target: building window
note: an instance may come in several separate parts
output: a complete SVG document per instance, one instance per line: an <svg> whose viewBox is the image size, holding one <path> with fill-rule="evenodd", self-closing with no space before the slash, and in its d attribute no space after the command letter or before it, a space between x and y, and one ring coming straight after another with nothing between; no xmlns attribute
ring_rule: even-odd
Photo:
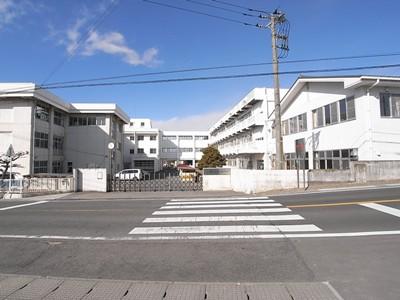
<svg viewBox="0 0 400 300"><path fill-rule="evenodd" d="M325 107L324 105L325 121L325 125L330 125L331 123L331 116L330 105L326 105Z"/></svg>
<svg viewBox="0 0 400 300"><path fill-rule="evenodd" d="M208 136L195 136L195 140L208 140Z"/></svg>
<svg viewBox="0 0 400 300"><path fill-rule="evenodd" d="M354 97L349 97L351 98L346 98L347 112L347 118L348 120L352 120L356 118L355 109L355 104Z"/></svg>
<svg viewBox="0 0 400 300"><path fill-rule="evenodd" d="M202 152L204 148L205 149L206 148L200 147L199 148L195 148L195 151L198 152Z"/></svg>
<svg viewBox="0 0 400 300"><path fill-rule="evenodd" d="M150 135L150 140L152 141L156 141L157 137L156 135Z"/></svg>
<svg viewBox="0 0 400 300"><path fill-rule="evenodd" d="M130 149L130 154L134 154L135 153L134 149Z"/></svg>
<svg viewBox="0 0 400 300"><path fill-rule="evenodd" d="M52 173L62 173L62 161L53 161L52 164Z"/></svg>
<svg viewBox="0 0 400 300"><path fill-rule="evenodd" d="M314 169L350 169L350 161L358 160L357 153L357 149L335 149L337 150L318 151L314 152Z"/></svg>
<svg viewBox="0 0 400 300"><path fill-rule="evenodd" d="M299 165L299 169L308 169L309 167L309 163L308 152L305 152L305 158L298 158L296 155L296 153L285 153L286 168L289 169L297 169L297 164Z"/></svg>
<svg viewBox="0 0 400 300"><path fill-rule="evenodd" d="M96 117L96 125L101 126L101 125L105 125L105 117L103 116L100 116Z"/></svg>
<svg viewBox="0 0 400 300"><path fill-rule="evenodd" d="M343 99L339 101L340 118L340 121L344 121L347 120L346 103L346 101L347 100Z"/></svg>
<svg viewBox="0 0 400 300"><path fill-rule="evenodd" d="M145 125L145 122L141 122L140 125L142 127L146 126Z"/></svg>
<svg viewBox="0 0 400 300"><path fill-rule="evenodd" d="M143 140L144 140L144 136L142 135L138 135L137 138L138 141Z"/></svg>
<svg viewBox="0 0 400 300"><path fill-rule="evenodd" d="M381 116L384 117L400 118L400 95L396 95L385 93L380 95L380 108Z"/></svg>
<svg viewBox="0 0 400 300"><path fill-rule="evenodd" d="M59 126L64 126L64 114L62 112L55 110L54 113L54 118L53 123Z"/></svg>
<svg viewBox="0 0 400 300"><path fill-rule="evenodd" d="M193 136L179 136L179 139L182 140L193 140Z"/></svg>
<svg viewBox="0 0 400 300"><path fill-rule="evenodd" d="M150 148L150 154L156 154L156 148Z"/></svg>
<svg viewBox="0 0 400 300"><path fill-rule="evenodd" d="M180 151L183 152L193 152L193 148L180 148Z"/></svg>
<svg viewBox="0 0 400 300"><path fill-rule="evenodd" d="M338 121L338 113L337 102L335 102L330 104L331 120L331 124L336 124Z"/></svg>
<svg viewBox="0 0 400 300"><path fill-rule="evenodd" d="M138 154L144 154L144 149L142 148L138 148L137 150Z"/></svg>
<svg viewBox="0 0 400 300"><path fill-rule="evenodd" d="M130 122L129 126L132 127L134 126L134 122Z"/></svg>
<svg viewBox="0 0 400 300"><path fill-rule="evenodd" d="M35 132L35 147L42 148L48 149L48 134L46 133L39 132Z"/></svg>
<svg viewBox="0 0 400 300"><path fill-rule="evenodd" d="M177 137L175 136L163 136L163 140L176 140Z"/></svg>
<svg viewBox="0 0 400 300"><path fill-rule="evenodd" d="M134 136L129 136L129 138L132 142L133 141L135 140Z"/></svg>
<svg viewBox="0 0 400 300"><path fill-rule="evenodd" d="M62 155L63 153L63 142L64 138L59 136L53 136L53 151L54 155Z"/></svg>
<svg viewBox="0 0 400 300"><path fill-rule="evenodd" d="M67 162L67 173L73 173L73 163L71 162Z"/></svg>
<svg viewBox="0 0 400 300"><path fill-rule="evenodd" d="M355 104L354 97L349 97L313 110L312 112L313 118L313 128L316 128L329 125L335 124L339 122L342 122L356 119Z"/></svg>
<svg viewBox="0 0 400 300"><path fill-rule="evenodd" d="M94 116L89 116L88 118L88 122L87 122L89 126L92 126L97 125L96 121L96 117Z"/></svg>
<svg viewBox="0 0 400 300"><path fill-rule="evenodd" d="M35 174L40 173L47 173L48 171L48 166L47 168L48 161L34 161L34 172Z"/></svg>
<svg viewBox="0 0 400 300"><path fill-rule="evenodd" d="M41 121L49 122L49 109L45 107L37 105L35 111L35 115L36 119L43 120Z"/></svg>
<svg viewBox="0 0 400 300"><path fill-rule="evenodd" d="M162 148L162 152L165 153L175 153L177 152L177 148Z"/></svg>

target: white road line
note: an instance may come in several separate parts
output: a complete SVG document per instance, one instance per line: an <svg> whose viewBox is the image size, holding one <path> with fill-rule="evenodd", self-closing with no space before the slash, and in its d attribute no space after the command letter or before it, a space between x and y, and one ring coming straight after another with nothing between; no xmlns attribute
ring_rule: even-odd
<svg viewBox="0 0 400 300"><path fill-rule="evenodd" d="M268 203L264 204L221 204L201 205L186 205L168 206L164 206L159 209L182 209L203 208L226 208L233 207L231 208L240 207L244 207L242 208L251 207L278 207L282 206L281 204L277 203Z"/></svg>
<svg viewBox="0 0 400 300"><path fill-rule="evenodd" d="M191 217L175 217L153 218L146 218L142 223L166 223L171 222L169 223L190 222L218 222L241 221L277 221L300 220L305 220L302 216L295 214L291 215L279 215L257 216L221 216Z"/></svg>
<svg viewBox="0 0 400 300"><path fill-rule="evenodd" d="M207 236L203 235L199 236L146 236L142 237L138 236L116 237L92 236L70 236L36 235L0 235L0 239L31 239L54 240L75 240L98 241L129 241L152 240L180 240L213 239L265 239L306 238L326 238L349 237L387 236L388 235L400 235L400 230L394 230L392 231L380 231L358 232L347 232L325 233L312 233L306 234L302 233L284 234L247 235L215 235Z"/></svg>
<svg viewBox="0 0 400 300"><path fill-rule="evenodd" d="M289 212L292 210L288 208L255 208L253 209L221 209L211 210L213 209L207 210L178 210L168 211L170 210L156 211L151 214L154 215L178 215L195 214L193 215L200 214L225 214L248 213L264 213L285 212Z"/></svg>
<svg viewBox="0 0 400 300"><path fill-rule="evenodd" d="M30 203L18 205L8 207L0 208L0 211L10 210L12 209L28 206L36 205L46 203L50 201L40 201L36 202Z"/></svg>
<svg viewBox="0 0 400 300"><path fill-rule="evenodd" d="M205 200L203 201L221 200L219 201L228 200L226 201L233 200L258 200L267 199L270 197L264 196L260 197L219 197L201 198L190 198L184 199L186 198L181 198L171 199L170 201L174 202L187 201L198 201Z"/></svg>
<svg viewBox="0 0 400 300"><path fill-rule="evenodd" d="M364 203L359 205L366 207L383 212L397 217L400 217L400 210L387 206L375 203Z"/></svg>
<svg viewBox="0 0 400 300"><path fill-rule="evenodd" d="M186 234L209 233L226 233L230 232L235 233L241 233L248 232L252 233L267 232L302 232L323 231L320 228L312 224L307 224L305 225L249 225L219 226L191 226L169 227L137 227L130 231L129 234Z"/></svg>
<svg viewBox="0 0 400 300"><path fill-rule="evenodd" d="M224 204L247 203L269 203L276 202L273 200L240 200L230 201L226 200L224 201L197 201L189 202L191 201L183 202L169 202L165 204L168 205L176 205L185 204L183 205L192 204Z"/></svg>
<svg viewBox="0 0 400 300"><path fill-rule="evenodd" d="M327 192L332 191L342 191L353 190L357 190L370 189L378 187L374 185L370 185L368 186L358 186L337 188L329 188L319 189L317 190Z"/></svg>

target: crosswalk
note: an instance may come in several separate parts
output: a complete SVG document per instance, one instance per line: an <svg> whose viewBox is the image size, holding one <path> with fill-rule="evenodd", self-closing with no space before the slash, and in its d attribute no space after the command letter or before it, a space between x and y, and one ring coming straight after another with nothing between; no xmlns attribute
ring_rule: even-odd
<svg viewBox="0 0 400 300"><path fill-rule="evenodd" d="M322 232L321 228L313 224L309 224L301 215L293 213L291 209L267 197L229 197L225 198L209 198L173 199L153 213L151 217L144 219L141 226L134 228L128 233L142 240L167 240L190 239L257 239L283 237L292 233L303 233Z"/></svg>

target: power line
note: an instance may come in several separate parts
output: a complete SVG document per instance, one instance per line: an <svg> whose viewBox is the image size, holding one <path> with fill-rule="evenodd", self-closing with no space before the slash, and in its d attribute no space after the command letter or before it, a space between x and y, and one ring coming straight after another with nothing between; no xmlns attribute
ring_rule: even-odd
<svg viewBox="0 0 400 300"><path fill-rule="evenodd" d="M43 86L50 89L54 85L58 85L74 83L80 83L97 81L104 80L109 80L125 78L158 75L162 75L171 74L192 72L199 71L204 71L224 69L238 68L247 67L267 65L271 65L273 62L262 62L258 63L241 64L231 65L226 65L206 67L194 68L172 70L168 71L155 72L139 73L123 75L104 77L100 77L88 79L77 80L58 82L50 83ZM289 60L279 62L282 64L313 62L329 61L342 60L383 57L400 56L400 52L395 53L371 54L366 55L346 56L339 57L335 57L315 58L311 59Z"/></svg>
<svg viewBox="0 0 400 300"><path fill-rule="evenodd" d="M136 81L109 82L85 84L65 85L51 86L53 87L39 86L34 89L54 89L73 88L92 87L105 86L128 85L152 84L159 83L185 82L190 81L197 81L214 80L227 79L244 78L255 77L270 76L275 75L274 71L269 73L260 73L238 74L215 76L193 77L182 78L162 79L156 80ZM379 69L396 68L400 67L400 64L388 64L384 65L362 66L342 68L320 69L297 70L291 71L285 71L277 73L280 75L298 74L319 73L327 73L336 72L351 71L362 70Z"/></svg>
<svg viewBox="0 0 400 300"><path fill-rule="evenodd" d="M208 4L206 3L193 0L187 0L185 1L200 5L217 9L233 13L238 14L245 16L259 18L259 16L257 15L246 13L245 12L232 9L225 8L220 6L216 6L211 4Z"/></svg>
<svg viewBox="0 0 400 300"><path fill-rule="evenodd" d="M90 34L94 31L96 27L103 23L107 16L111 15L112 13L116 8L120 1L121 0L112 0L102 14L98 16L98 17L94 19L92 25L88 26L86 33L81 36L71 50L72 54L79 48L82 43L82 42L86 41ZM55 66L55 67L49 74L41 84L45 84L54 74L60 70L71 57L73 55L67 55L59 64Z"/></svg>
<svg viewBox="0 0 400 300"><path fill-rule="evenodd" d="M150 0L142 0L142 1L161 6L175 9L183 11L201 15L210 17L230 22L240 24L247 26L257 27L257 25L230 18L220 16L199 11L181 7L176 6L168 4L158 2Z"/></svg>
<svg viewBox="0 0 400 300"><path fill-rule="evenodd" d="M260 10L243 6L235 4L230 3L225 1L217 0L209 0L211 1L223 4L228 6L240 8L250 11L255 12L257 12L269 14L272 13L264 10Z"/></svg>

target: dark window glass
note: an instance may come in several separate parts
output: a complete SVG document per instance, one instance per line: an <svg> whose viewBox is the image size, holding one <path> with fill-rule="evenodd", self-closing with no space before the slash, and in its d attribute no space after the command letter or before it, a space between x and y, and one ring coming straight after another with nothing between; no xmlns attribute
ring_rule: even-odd
<svg viewBox="0 0 400 300"><path fill-rule="evenodd" d="M325 169L325 160L321 160L319 161L320 163L320 169Z"/></svg>
<svg viewBox="0 0 400 300"><path fill-rule="evenodd" d="M331 124L330 106L331 105L327 105L324 107L325 113L325 125L327 125Z"/></svg>
<svg viewBox="0 0 400 300"><path fill-rule="evenodd" d="M130 154L134 154L134 149L130 149Z"/></svg>
<svg viewBox="0 0 400 300"><path fill-rule="evenodd" d="M347 120L346 105L346 100L344 99L339 101L340 113L340 121L344 121Z"/></svg>
<svg viewBox="0 0 400 300"><path fill-rule="evenodd" d="M137 139L140 140L144 140L144 136L142 135L138 135Z"/></svg>
<svg viewBox="0 0 400 300"><path fill-rule="evenodd" d="M333 160L329 159L327 160L326 161L326 168L328 169L332 169L332 161Z"/></svg>
<svg viewBox="0 0 400 300"><path fill-rule="evenodd" d="M333 157L340 157L340 151L338 150L334 150L333 153Z"/></svg>
<svg viewBox="0 0 400 300"><path fill-rule="evenodd" d="M386 117L390 116L390 95L386 93L382 93L381 95L380 93L380 110L381 116L385 116Z"/></svg>
<svg viewBox="0 0 400 300"><path fill-rule="evenodd" d="M134 141L132 140L134 140L134 136L130 136L130 138L129 136L130 140Z"/></svg>
<svg viewBox="0 0 400 300"><path fill-rule="evenodd" d="M341 150L342 154L342 158L346 158L349 157L349 150L347 149L343 150Z"/></svg>

